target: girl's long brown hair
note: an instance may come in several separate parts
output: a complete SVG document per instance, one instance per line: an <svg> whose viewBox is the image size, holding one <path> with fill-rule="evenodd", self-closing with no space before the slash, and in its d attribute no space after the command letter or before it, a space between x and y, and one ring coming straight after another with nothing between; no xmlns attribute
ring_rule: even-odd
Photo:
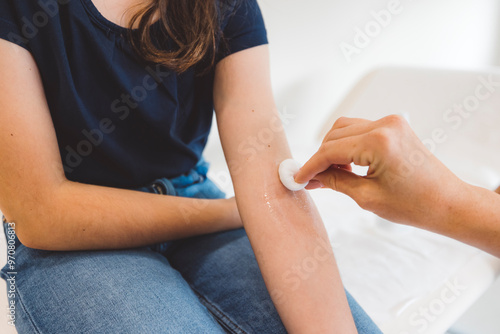
<svg viewBox="0 0 500 334"><path fill-rule="evenodd" d="M218 45L222 35L220 26L222 19L230 6L225 3L233 0L152 0L149 4L141 8L132 16L129 24L131 45L136 53L146 61L161 64L179 73L183 72L195 65L202 62L208 68L214 64ZM167 40L168 38L176 44L175 48L170 50L155 44L151 37L151 28L158 16L160 21L161 40ZM135 26L136 30L131 29Z"/></svg>

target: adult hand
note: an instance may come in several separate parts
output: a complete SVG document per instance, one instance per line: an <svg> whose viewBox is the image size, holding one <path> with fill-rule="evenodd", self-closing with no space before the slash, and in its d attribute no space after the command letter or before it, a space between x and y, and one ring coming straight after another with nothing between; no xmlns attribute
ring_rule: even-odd
<svg viewBox="0 0 500 334"><path fill-rule="evenodd" d="M447 214L452 202L464 192L465 183L460 180L435 157L422 143L412 130L403 117L392 115L376 121L350 118L341 118L337 120L325 138L319 150L301 169L294 179L300 183L311 181L307 189L326 187L344 193L352 198L363 208L391 221L416 225L424 220L428 223L441 221ZM351 164L370 167L366 176L355 175L347 166Z"/></svg>

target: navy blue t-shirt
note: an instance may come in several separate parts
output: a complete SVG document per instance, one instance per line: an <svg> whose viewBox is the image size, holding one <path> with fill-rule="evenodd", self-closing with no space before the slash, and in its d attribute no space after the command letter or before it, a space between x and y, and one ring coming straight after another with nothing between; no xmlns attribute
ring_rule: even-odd
<svg viewBox="0 0 500 334"><path fill-rule="evenodd" d="M137 57L131 49L126 30L104 18L90 0L0 0L0 37L23 47L31 52L39 68L57 137L66 176L71 181L122 188L140 187L162 177L176 177L190 170L200 160L211 126L213 111L213 89L214 69L200 76L202 66L196 66L180 75L162 66L145 62ZM256 0L243 0L239 6L233 6L221 26L226 42L225 53L216 55L219 60L232 53L267 43L267 36L261 13ZM168 48L174 47L170 40L155 42Z"/></svg>

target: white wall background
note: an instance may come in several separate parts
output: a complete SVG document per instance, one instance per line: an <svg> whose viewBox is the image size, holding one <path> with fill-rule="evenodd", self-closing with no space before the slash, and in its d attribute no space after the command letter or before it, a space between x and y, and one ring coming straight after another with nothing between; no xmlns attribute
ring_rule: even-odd
<svg viewBox="0 0 500 334"><path fill-rule="evenodd" d="M371 43L349 62L344 56L340 48L343 42L353 44L356 28L362 29L374 19L371 13L387 9L392 0L354 0L350 1L332 0L259 0L267 24L271 50L273 82L279 108L287 107L290 112L302 116L314 114L314 118L304 117L293 123L315 130L354 83L367 72L378 66L389 65L412 66L426 66L442 68L471 69L498 64L498 24L500 1L494 0L399 0L400 14L392 16L390 24L383 28L379 35L371 39Z"/></svg>

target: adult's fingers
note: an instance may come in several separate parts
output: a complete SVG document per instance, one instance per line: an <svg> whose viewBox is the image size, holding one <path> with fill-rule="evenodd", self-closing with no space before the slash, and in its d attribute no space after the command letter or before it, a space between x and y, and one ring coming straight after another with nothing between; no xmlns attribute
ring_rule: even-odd
<svg viewBox="0 0 500 334"><path fill-rule="evenodd" d="M305 183L311 180L318 174L325 171L333 165L348 165L353 162L355 162L355 157L359 148L359 143L362 139L361 136L354 136L324 143L320 148L306 163L295 176L295 181L299 183Z"/></svg>
<svg viewBox="0 0 500 334"><path fill-rule="evenodd" d="M340 117L336 121L332 127L324 137L323 142L333 139L333 134L339 132L348 133L350 128L363 127L374 122L364 119L358 118L354 118ZM337 139L341 137L335 138Z"/></svg>
<svg viewBox="0 0 500 334"><path fill-rule="evenodd" d="M326 171L315 176L314 181L315 181L323 185L323 187L329 188L335 191L341 192L349 196L355 200L358 198L358 194L360 190L362 185L368 181L364 178L351 172L341 169L335 168L331 168Z"/></svg>
<svg viewBox="0 0 500 334"><path fill-rule="evenodd" d="M368 123L372 121L370 121L366 119L359 118L341 117L335 121L335 122L332 127L332 129L337 129L347 127L356 124Z"/></svg>
<svg viewBox="0 0 500 334"><path fill-rule="evenodd" d="M379 127L375 122L367 121L365 122L361 122L348 126L330 130L323 140L323 143L328 141L335 140L348 137L353 136L361 135L369 132Z"/></svg>
<svg viewBox="0 0 500 334"><path fill-rule="evenodd" d="M311 180L307 185L305 188L305 189L310 190L319 189L317 188L322 188L324 186L320 181L316 180Z"/></svg>
<svg viewBox="0 0 500 334"><path fill-rule="evenodd" d="M349 164L346 164L342 165L334 165L334 167L344 169L350 171L352 171L352 166Z"/></svg>

